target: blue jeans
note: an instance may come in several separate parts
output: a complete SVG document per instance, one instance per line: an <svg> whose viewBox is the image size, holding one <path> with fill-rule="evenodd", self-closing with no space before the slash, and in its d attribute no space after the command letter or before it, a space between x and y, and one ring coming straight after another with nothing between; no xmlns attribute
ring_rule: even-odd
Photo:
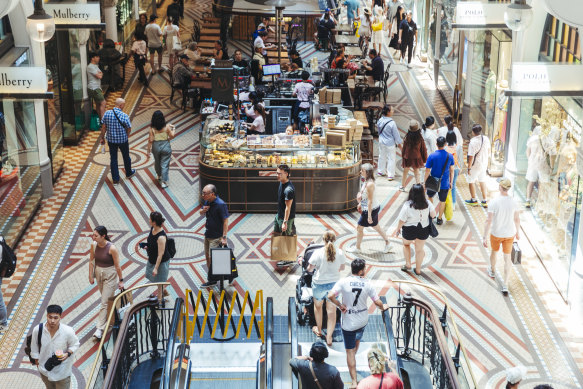
<svg viewBox="0 0 583 389"><path fill-rule="evenodd" d="M0 278L0 325L6 325L7 323L7 319L8 317L6 307L3 298L2 294L1 287L2 278Z"/></svg>
<svg viewBox="0 0 583 389"><path fill-rule="evenodd" d="M108 142L110 155L110 165L113 182L119 182L120 178L119 174L118 161L118 150L121 151L123 160L126 177L131 174L132 170L131 164L131 160L129 152L129 142L121 143L116 143Z"/></svg>
<svg viewBox="0 0 583 389"><path fill-rule="evenodd" d="M167 182L169 181L169 168L172 152L171 146L169 141L153 141L152 151L154 158L154 166L157 176L162 178L162 181Z"/></svg>
<svg viewBox="0 0 583 389"><path fill-rule="evenodd" d="M457 192L456 183L461 169L455 169L454 172L454 176L452 186L452 201L455 206L456 203Z"/></svg>

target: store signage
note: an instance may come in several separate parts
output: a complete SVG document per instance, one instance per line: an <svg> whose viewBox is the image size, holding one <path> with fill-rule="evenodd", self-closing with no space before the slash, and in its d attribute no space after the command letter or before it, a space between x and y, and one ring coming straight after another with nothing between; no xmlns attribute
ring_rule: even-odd
<svg viewBox="0 0 583 389"><path fill-rule="evenodd" d="M211 87L212 85L211 95L212 99L216 101L225 103L229 103L233 102L234 98L233 91L234 87L233 76L233 67L229 68L213 68L211 74Z"/></svg>
<svg viewBox="0 0 583 389"><path fill-rule="evenodd" d="M20 94L41 93L47 92L47 78L45 68L39 67L0 67L0 93Z"/></svg>
<svg viewBox="0 0 583 389"><path fill-rule="evenodd" d="M577 91L583 90L583 69L581 65L550 64L536 63L524 63L516 62L512 66L511 88L512 92L528 92Z"/></svg>
<svg viewBox="0 0 583 389"><path fill-rule="evenodd" d="M60 25L100 24L101 22L100 6L98 2L91 2L87 3L47 3L43 5L44 8L47 13L54 18L55 24Z"/></svg>
<svg viewBox="0 0 583 389"><path fill-rule="evenodd" d="M499 4L493 4L481 2L468 2L465 1L457 3L454 27L458 27L475 28L505 25L504 14L507 4L497 3Z"/></svg>

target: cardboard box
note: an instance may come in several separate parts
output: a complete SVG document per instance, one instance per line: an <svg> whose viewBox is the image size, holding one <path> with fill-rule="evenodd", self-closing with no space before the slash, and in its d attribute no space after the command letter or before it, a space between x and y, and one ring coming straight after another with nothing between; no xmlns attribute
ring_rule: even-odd
<svg viewBox="0 0 583 389"><path fill-rule="evenodd" d="M327 87L324 87L320 89L319 92L318 97L319 95L319 103L321 104L325 104L326 102Z"/></svg>
<svg viewBox="0 0 583 389"><path fill-rule="evenodd" d="M346 142L350 142L351 138L350 128L341 128L337 126L334 130L334 132L343 133L345 134L345 138Z"/></svg>
<svg viewBox="0 0 583 389"><path fill-rule="evenodd" d="M332 90L332 103L335 104L341 104L342 102L341 97L341 93L342 93L341 89L336 89Z"/></svg>
<svg viewBox="0 0 583 389"><path fill-rule="evenodd" d="M330 104L333 103L334 96L335 90L333 89L327 89L326 94L326 103Z"/></svg>
<svg viewBox="0 0 583 389"><path fill-rule="evenodd" d="M341 132L329 131L326 134L326 145L330 146L345 147L346 143L346 137L345 133Z"/></svg>

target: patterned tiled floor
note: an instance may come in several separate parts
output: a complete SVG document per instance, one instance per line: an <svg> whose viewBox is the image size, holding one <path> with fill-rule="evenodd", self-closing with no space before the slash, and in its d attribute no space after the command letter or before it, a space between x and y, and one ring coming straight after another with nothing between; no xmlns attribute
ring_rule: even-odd
<svg viewBox="0 0 583 389"><path fill-rule="evenodd" d="M22 353L22 341L32 326L43 318L43 309L50 303L60 303L65 309L64 321L74 327L83 344L75 359L73 388L83 388L97 348L91 337L98 308L99 294L95 286L87 283L87 262L91 231L96 225L103 224L110 230L114 244L121 249L124 278L128 287L143 283L145 258L137 244L147 236L147 217L152 210L161 210L167 219L166 228L176 239L179 251L170 268L171 296L182 296L186 287L196 291L207 275L202 252L204 220L198 213L198 157L201 149L198 140L199 117L189 111L183 112L169 102L168 74L152 75L149 88L143 89L133 75L129 77L123 96L132 115L133 130L130 141L133 162L138 171L137 177L113 187L108 170L108 156L100 153L97 146L97 133L88 133L78 147L66 149L66 167L55 188L55 195L44 202L17 249L21 259L16 276L2 284L10 315L10 329L0 340L0 388L40 388L43 384ZM441 289L450 302L480 388L503 388L504 368L517 364L528 366L528 378L520 388L533 388L537 383L553 382L555 388L577 388L583 385L581 348L577 349L577 334L565 326L564 303L548 283L540 280L544 276L531 249L525 248L525 265L515 268L510 284L511 297L503 298L497 286L485 273L487 254L478 241L486 213L480 208L467 209L460 202L452 221L442 225L438 239L428 241L422 276L402 273L399 269L403 262L399 240L393 239L397 253L379 254L383 242L370 232L365 235L364 256L371 265L368 272L378 290L386 293L396 286L391 280L417 280ZM232 214L229 240L237 256L240 276L233 286L238 291L264 289L264 295L274 297L276 314L285 313L287 297L294 295L299 268L277 269L268 259L272 214ZM430 114L442 117L446 110L435 97L428 97L425 92L430 86L420 62L410 72L395 72L390 81L389 100L396 109L395 120L402 130L411 119ZM146 136L151 115L157 108L164 112L168 121L177 125L179 136L172 142L173 152L169 189L163 190L157 186L151 160L145 159ZM357 212L341 214L297 216L300 251L327 228L334 230L343 249L354 243ZM382 206L381 223L390 233L406 195L398 191L398 183L381 180L377 183ZM200 15L207 2L188 3L187 15ZM413 288L414 292L441 306L434 294ZM461 197L467 198L467 186L462 176L458 182ZM303 47L305 55L313 53L309 47ZM110 104L119 94L107 98ZM563 339L568 340L569 350L565 348Z"/></svg>

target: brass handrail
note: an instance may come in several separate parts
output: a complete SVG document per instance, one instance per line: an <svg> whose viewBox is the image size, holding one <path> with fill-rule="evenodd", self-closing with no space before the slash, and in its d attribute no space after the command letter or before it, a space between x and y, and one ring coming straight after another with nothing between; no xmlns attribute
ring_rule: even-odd
<svg viewBox="0 0 583 389"><path fill-rule="evenodd" d="M438 289L432 286L422 283L416 281L400 280L393 280L394 283L399 283L410 284L418 286L429 289L439 294L442 298L446 306L451 311L451 315L450 315L453 326L454 331L458 340L459 345L466 361L467 366L473 383L475 388L479 388L478 387L471 365L464 346L462 342L461 337L459 333L457 325L454 318L454 311L449 304L447 299L445 295Z"/></svg>
<svg viewBox="0 0 583 389"><path fill-rule="evenodd" d="M154 286L157 286L159 289L158 298L161 303L163 297L161 289L165 286L169 286L171 284L168 282L161 282L159 283L153 283L132 287L134 288L127 289L120 293L114 300L112 307L116 307L118 302L121 298L123 296L135 290L141 289ZM104 332L100 342L97 350L97 354L91 368L90 374L86 382L85 389L91 389L91 385L93 381L94 376L97 365L98 357L102 350L103 344L105 343L107 331L104 330ZM112 320L114 313L115 309L112 309L109 313L105 328L108 329Z"/></svg>

